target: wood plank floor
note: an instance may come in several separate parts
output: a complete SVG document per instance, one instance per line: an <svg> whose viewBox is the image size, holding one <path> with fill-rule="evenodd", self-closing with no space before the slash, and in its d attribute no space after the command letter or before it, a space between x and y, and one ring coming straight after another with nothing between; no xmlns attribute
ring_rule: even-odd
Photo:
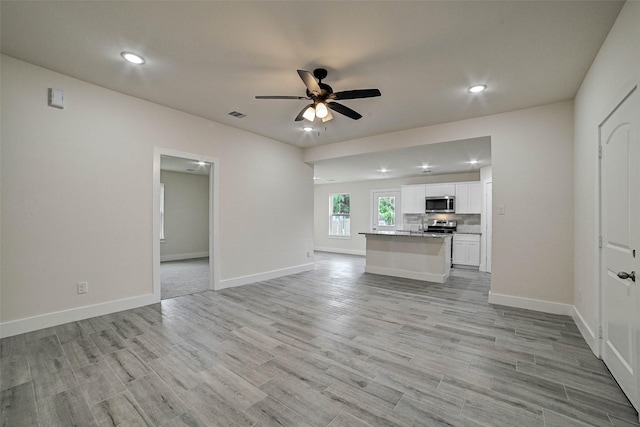
<svg viewBox="0 0 640 427"><path fill-rule="evenodd" d="M210 278L209 277L209 257L162 262L160 267L161 289L161 299L166 299L201 292L209 289Z"/></svg>
<svg viewBox="0 0 640 427"><path fill-rule="evenodd" d="M219 292L208 291L163 301L159 304L67 324L1 340L1 384L2 426L248 426L538 426L542 427L607 426L638 426L638 416L600 360L594 357L570 318L487 304L490 275L458 269L444 285L365 274L363 257L316 253L316 270Z"/></svg>

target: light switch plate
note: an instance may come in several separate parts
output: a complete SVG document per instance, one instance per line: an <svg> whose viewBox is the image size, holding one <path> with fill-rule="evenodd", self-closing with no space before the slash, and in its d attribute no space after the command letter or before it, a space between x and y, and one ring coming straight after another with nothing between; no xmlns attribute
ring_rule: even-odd
<svg viewBox="0 0 640 427"><path fill-rule="evenodd" d="M48 105L55 108L64 109L64 94L62 89L48 88Z"/></svg>
<svg viewBox="0 0 640 427"><path fill-rule="evenodd" d="M80 294L84 294L88 292L88 282L84 281L85 282L78 282L77 285L77 293Z"/></svg>
<svg viewBox="0 0 640 427"><path fill-rule="evenodd" d="M505 215L505 205L498 205L498 215Z"/></svg>

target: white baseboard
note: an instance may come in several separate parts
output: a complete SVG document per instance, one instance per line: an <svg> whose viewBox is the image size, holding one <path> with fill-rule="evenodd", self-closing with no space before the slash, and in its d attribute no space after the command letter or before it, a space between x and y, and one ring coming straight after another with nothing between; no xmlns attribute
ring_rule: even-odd
<svg viewBox="0 0 640 427"><path fill-rule="evenodd" d="M179 254L167 255L161 255L160 260L161 262L170 261L175 261L180 260L200 258L209 257L209 251L205 252L199 252Z"/></svg>
<svg viewBox="0 0 640 427"><path fill-rule="evenodd" d="M587 324L582 316L576 307L574 305L572 312L572 317L581 334L589 346L596 357L601 357L600 350L599 339L591 328Z"/></svg>
<svg viewBox="0 0 640 427"><path fill-rule="evenodd" d="M159 299L154 298L153 294L140 296L76 308L10 321L0 324L0 338L3 338L76 321L148 305L159 302Z"/></svg>
<svg viewBox="0 0 640 427"><path fill-rule="evenodd" d="M345 254L352 255L356 255L365 256L366 254L366 250L346 249L337 248L331 247L314 247L314 251Z"/></svg>
<svg viewBox="0 0 640 427"><path fill-rule="evenodd" d="M220 280L220 281L216 290L219 290L258 282L273 279L284 276L309 271L314 269L314 263L310 263L297 266L250 275L238 277L230 279Z"/></svg>
<svg viewBox="0 0 640 427"><path fill-rule="evenodd" d="M365 272L370 273L391 276L413 279L416 280L433 282L440 283L444 283L449 275L418 272L374 266L365 266Z"/></svg>
<svg viewBox="0 0 640 427"><path fill-rule="evenodd" d="M490 292L488 302L492 304L502 305L510 307L519 308L542 312L546 313L571 316L573 313L573 306L568 304L559 303L514 296L498 294Z"/></svg>

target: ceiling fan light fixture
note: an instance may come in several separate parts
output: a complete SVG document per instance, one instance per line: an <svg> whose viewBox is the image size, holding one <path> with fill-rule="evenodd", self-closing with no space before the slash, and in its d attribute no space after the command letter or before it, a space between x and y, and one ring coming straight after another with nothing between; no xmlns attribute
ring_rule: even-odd
<svg viewBox="0 0 640 427"><path fill-rule="evenodd" d="M328 111L328 113L325 117L321 119L323 123L327 122L333 119L333 114L332 116L331 111Z"/></svg>
<svg viewBox="0 0 640 427"><path fill-rule="evenodd" d="M329 113L327 106L322 102L320 102L316 105L315 112L316 116L321 119L326 118Z"/></svg>
<svg viewBox="0 0 640 427"><path fill-rule="evenodd" d="M303 114L303 118L305 119L313 122L315 118L316 114L315 108L312 106L311 106L307 108Z"/></svg>

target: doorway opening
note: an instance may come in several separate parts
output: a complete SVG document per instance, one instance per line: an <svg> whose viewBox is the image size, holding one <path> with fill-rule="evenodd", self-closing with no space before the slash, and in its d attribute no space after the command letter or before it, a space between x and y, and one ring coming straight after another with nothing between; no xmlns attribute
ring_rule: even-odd
<svg viewBox="0 0 640 427"><path fill-rule="evenodd" d="M158 300L176 297L217 288L217 216L217 182L218 159L205 156L169 150L156 149L154 167L154 297Z"/></svg>

